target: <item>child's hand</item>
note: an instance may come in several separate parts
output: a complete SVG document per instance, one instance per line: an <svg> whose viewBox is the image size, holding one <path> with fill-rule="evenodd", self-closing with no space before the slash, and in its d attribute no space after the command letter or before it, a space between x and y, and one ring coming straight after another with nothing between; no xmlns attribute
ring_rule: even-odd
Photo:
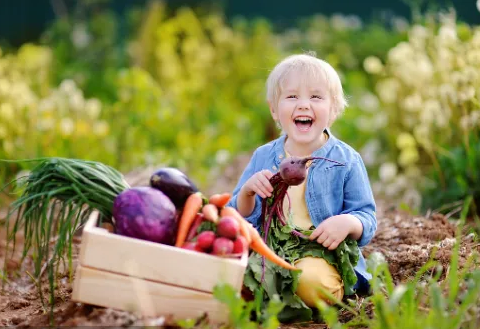
<svg viewBox="0 0 480 329"><path fill-rule="evenodd" d="M351 223L346 217L344 221L342 214L338 216L333 216L324 220L312 233L309 238L311 240L316 240L317 242L330 250L336 249L341 242L351 233Z"/></svg>
<svg viewBox="0 0 480 329"><path fill-rule="evenodd" d="M273 176L273 173L266 169L256 173L246 181L242 189L246 195L252 196L258 194L262 198L271 197L273 190L272 184L271 186L269 179Z"/></svg>

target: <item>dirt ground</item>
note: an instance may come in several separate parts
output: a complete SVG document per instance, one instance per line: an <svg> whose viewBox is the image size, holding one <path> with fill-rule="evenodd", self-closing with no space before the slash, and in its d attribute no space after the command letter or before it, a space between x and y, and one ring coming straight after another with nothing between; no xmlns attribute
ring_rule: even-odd
<svg viewBox="0 0 480 329"><path fill-rule="evenodd" d="M439 248L435 258L440 261L447 270L454 241L455 225L449 222L444 216L436 214L428 216L413 216L392 207L388 207L385 202L379 201L378 208L378 230L371 244L362 250L366 258L373 252L381 252L387 261L395 283L402 282L413 276L420 267L425 264L434 248ZM49 312L42 307L37 288L29 274L33 272L33 264L27 259L21 266L18 261L21 251L19 247L14 257L7 260L7 280L0 294L0 325L24 327L49 325ZM111 309L72 302L70 299L72 288L66 271L57 288L54 311L55 325L60 326L162 326L166 328L170 322L168 318L142 319L130 313ZM243 168L246 158L240 158L240 164L225 169L220 179L214 179L215 183L210 186L207 194L214 191L231 191L236 181L239 168ZM460 268L473 249L480 250L479 246L473 240L472 235L464 234L460 250ZM148 177L151 167L127 174L127 180L133 185L142 185ZM0 261L3 265L5 258L5 229L0 226ZM44 274L44 297L49 298L48 282ZM75 242L74 254L76 258L81 240L81 235ZM308 326L312 328L324 328L317 324ZM285 325L284 329L294 327ZM22 246L21 239L17 245Z"/></svg>

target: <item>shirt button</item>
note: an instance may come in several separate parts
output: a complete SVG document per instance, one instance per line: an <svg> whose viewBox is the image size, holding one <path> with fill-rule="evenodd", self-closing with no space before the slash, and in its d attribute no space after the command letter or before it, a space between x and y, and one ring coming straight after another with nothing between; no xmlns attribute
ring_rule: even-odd
<svg viewBox="0 0 480 329"><path fill-rule="evenodd" d="M274 170L277 170L277 167L275 165L271 168Z"/></svg>
<svg viewBox="0 0 480 329"><path fill-rule="evenodd" d="M282 154L278 156L280 157L278 158L283 159L284 156Z"/></svg>

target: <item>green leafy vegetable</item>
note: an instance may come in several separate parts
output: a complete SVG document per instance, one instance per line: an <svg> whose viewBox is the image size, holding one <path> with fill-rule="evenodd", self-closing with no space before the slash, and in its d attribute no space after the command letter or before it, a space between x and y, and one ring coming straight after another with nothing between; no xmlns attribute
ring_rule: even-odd
<svg viewBox="0 0 480 329"><path fill-rule="evenodd" d="M34 277L38 282L39 291L42 302L44 302L41 285L41 277L44 270L48 271L50 290L50 297L51 315L53 315L53 306L56 274L61 260L64 260L64 254L68 253L68 266L71 278L73 270L72 255L72 247L74 234L85 222L93 210L97 210L105 221L111 220L114 200L120 193L130 187L120 172L113 168L98 162L57 157L48 157L26 160L0 160L4 162L22 162L37 163L26 177L15 179L12 184L16 183L20 197L13 202L5 220L6 224L7 236L5 263L6 268L10 244L15 248L15 235L23 229L24 239L22 263L27 256L29 251L33 249L32 255L35 269Z"/></svg>
<svg viewBox="0 0 480 329"><path fill-rule="evenodd" d="M290 233L295 230L305 235L309 235L313 232L314 226L307 230L303 230L297 227L288 220L285 226L273 217L269 231L267 242L268 246L287 261L293 263L297 260L309 256L322 258L337 269L344 282L345 294L352 294L357 278L354 270L359 258L358 250L356 241L348 238L341 243L335 250L331 251L316 242L305 239ZM313 311L295 293L301 271L289 271L265 260L265 275L262 283L262 256L252 252L249 258L249 262L244 279L244 285L253 292L262 290L265 303L277 294L285 305L279 315L279 320L283 322L295 320L300 321L308 321L312 319Z"/></svg>

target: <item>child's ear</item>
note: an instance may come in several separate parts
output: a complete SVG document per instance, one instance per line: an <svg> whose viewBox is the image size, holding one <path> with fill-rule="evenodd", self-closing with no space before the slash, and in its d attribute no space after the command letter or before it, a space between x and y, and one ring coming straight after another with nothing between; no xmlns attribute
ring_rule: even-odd
<svg viewBox="0 0 480 329"><path fill-rule="evenodd" d="M271 115L272 115L272 117L275 121L278 120L278 117L276 112L270 101L268 101L268 103Z"/></svg>
<svg viewBox="0 0 480 329"><path fill-rule="evenodd" d="M330 111L330 116L328 124L329 129L330 128L335 120L336 120L338 114L335 107L333 105Z"/></svg>

